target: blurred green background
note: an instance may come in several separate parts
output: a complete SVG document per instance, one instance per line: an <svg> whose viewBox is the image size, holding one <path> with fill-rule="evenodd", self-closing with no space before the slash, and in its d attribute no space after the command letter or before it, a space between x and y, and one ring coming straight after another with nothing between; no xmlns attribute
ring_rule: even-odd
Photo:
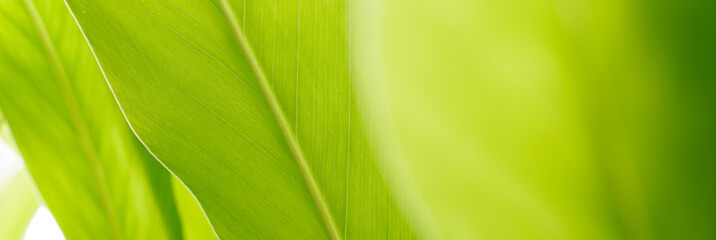
<svg viewBox="0 0 716 240"><path fill-rule="evenodd" d="M384 68L382 73L398 138L415 181L442 234L448 239L716 239L716 50L716 0L661 1L623 0L463 0L459 1L395 0L385 2L381 9L383 20L379 43Z"/></svg>

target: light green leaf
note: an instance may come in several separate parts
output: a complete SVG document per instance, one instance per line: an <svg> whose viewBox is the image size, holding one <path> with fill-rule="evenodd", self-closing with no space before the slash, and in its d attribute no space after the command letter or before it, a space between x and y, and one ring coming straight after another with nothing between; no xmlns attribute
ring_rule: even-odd
<svg viewBox="0 0 716 240"><path fill-rule="evenodd" d="M39 205L42 201L36 195L36 188L32 182L27 171L20 158L17 154L17 150L8 125L0 111L0 212L4 213L0 217L0 239L17 240L22 238L26 228L33 216Z"/></svg>
<svg viewBox="0 0 716 240"><path fill-rule="evenodd" d="M106 1L68 0L68 4L87 38L119 103L136 134L156 157L185 184L198 199L219 237L223 239L387 239L416 238L422 228L407 216L411 208L394 196L398 195L388 182L391 172L375 142L374 133L368 128L351 69L351 1L264 1L206 0L172 1L110 0Z"/></svg>
<svg viewBox="0 0 716 240"><path fill-rule="evenodd" d="M4 141L9 147L17 151L17 147L13 139L9 126L7 122L3 116L2 112L0 112L0 139Z"/></svg>
<svg viewBox="0 0 716 240"><path fill-rule="evenodd" d="M0 85L0 106L13 132L14 139L39 190L66 237L71 239L181 239L180 225L173 201L169 175L138 142L126 124L73 18L62 1L50 0L0 1Z"/></svg>
<svg viewBox="0 0 716 240"><path fill-rule="evenodd" d="M17 240L22 239L26 228L38 207L40 201L36 199L34 187L25 168L16 152L17 150L6 122L0 111L0 210L3 214L0 217L0 239Z"/></svg>
<svg viewBox="0 0 716 240"><path fill-rule="evenodd" d="M22 170L16 172L13 177L8 177L0 176L0 212L3 212L0 215L0 239L13 240L18 240L22 239L26 228L33 216L39 205L35 198L31 188L31 181L26 171Z"/></svg>

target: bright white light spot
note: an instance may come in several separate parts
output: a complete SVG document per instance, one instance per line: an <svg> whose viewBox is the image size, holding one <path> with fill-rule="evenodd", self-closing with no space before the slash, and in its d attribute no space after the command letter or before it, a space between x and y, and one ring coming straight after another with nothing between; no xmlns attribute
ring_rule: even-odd
<svg viewBox="0 0 716 240"><path fill-rule="evenodd" d="M48 209L44 206L40 206L29 224L27 229L25 233L24 240L65 240L61 230L57 224L54 218Z"/></svg>

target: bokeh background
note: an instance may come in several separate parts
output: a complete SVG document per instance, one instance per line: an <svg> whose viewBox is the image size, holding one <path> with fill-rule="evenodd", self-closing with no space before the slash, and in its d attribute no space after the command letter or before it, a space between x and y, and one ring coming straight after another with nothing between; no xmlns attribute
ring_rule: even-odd
<svg viewBox="0 0 716 240"><path fill-rule="evenodd" d="M418 0L385 1L381 9L383 20L380 39L384 80L394 125L407 163L428 208L446 239L716 239L716 62L716 0L653 1L635 0L455 0L440 1Z"/></svg>

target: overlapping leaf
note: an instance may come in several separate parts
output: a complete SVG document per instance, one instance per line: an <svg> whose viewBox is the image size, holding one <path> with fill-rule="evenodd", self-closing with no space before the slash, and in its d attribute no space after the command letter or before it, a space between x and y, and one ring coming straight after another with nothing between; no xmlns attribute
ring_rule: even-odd
<svg viewBox="0 0 716 240"><path fill-rule="evenodd" d="M420 229L406 218L403 203L394 197L395 192L386 179L390 173L379 160L379 153L361 110L351 72L351 30L350 1L211 1L207 0L109 1L68 0L69 5L93 49L119 103L135 132L152 153L187 185L200 202L218 235L223 239L349 239L416 238Z"/></svg>
<svg viewBox="0 0 716 240"><path fill-rule="evenodd" d="M126 124L75 22L62 1L48 0L13 0L0 2L0 95L0 106L13 132L14 138L32 177L66 237L71 239L181 239L181 230L173 199L169 174L158 164L136 139ZM18 209L22 208L20 204L13 204Z"/></svg>

